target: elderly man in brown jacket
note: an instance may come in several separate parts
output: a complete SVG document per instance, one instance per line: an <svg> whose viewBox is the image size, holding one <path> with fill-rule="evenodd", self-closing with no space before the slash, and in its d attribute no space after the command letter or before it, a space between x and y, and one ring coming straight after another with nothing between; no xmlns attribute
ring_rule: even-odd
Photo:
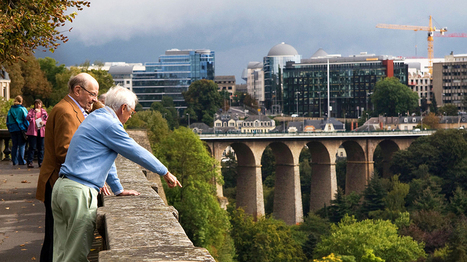
<svg viewBox="0 0 467 262"><path fill-rule="evenodd" d="M70 78L68 84L69 94L62 99L59 103L55 105L50 114L47 123L45 133L45 147L44 158L38 180L36 198L44 202L46 208L45 229L45 236L43 246L41 252L40 261L52 261L53 247L53 217L51 207L51 194L53 185L58 178L58 173L62 164L64 163L68 148L73 135L92 107L92 104L97 101L99 86L98 82L90 75L86 73L82 73Z"/></svg>

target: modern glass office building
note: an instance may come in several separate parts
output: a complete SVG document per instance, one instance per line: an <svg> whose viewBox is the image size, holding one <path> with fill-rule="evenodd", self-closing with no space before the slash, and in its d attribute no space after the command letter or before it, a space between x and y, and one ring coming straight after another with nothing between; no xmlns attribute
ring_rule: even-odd
<svg viewBox="0 0 467 262"><path fill-rule="evenodd" d="M294 114L307 117L323 117L328 115L327 104L328 106L328 91L327 82L328 60L329 62L329 80L330 86L329 90L330 96L331 117L343 118L344 117L351 117L356 118L361 116L362 112L368 109L372 110L372 104L369 96L371 95L374 89L376 82L384 78L393 76L399 78L402 84L407 85L408 79L408 66L402 60L396 60L392 57L369 55L362 53L362 54L350 57L330 56L326 56L313 57L309 59L302 59L300 63L288 62L285 67L283 76L284 102L284 113L289 115Z"/></svg>
<svg viewBox="0 0 467 262"><path fill-rule="evenodd" d="M132 85L133 91L137 96L140 104L146 109L150 108L152 103L161 101L163 96L168 96L172 97L176 108L185 109L186 105L182 92L187 91L190 84L194 81L202 79L214 80L215 70L215 55L214 51L208 50L184 50L172 49L167 51L159 57L159 62L146 62L144 70L134 70L132 77Z"/></svg>
<svg viewBox="0 0 467 262"><path fill-rule="evenodd" d="M299 55L295 48L290 45L286 44L283 42L279 44L272 47L268 53L268 55L263 58L264 84L264 101L260 101L267 109L278 108L273 111L281 111L282 103L281 99L282 95L282 88L281 84L282 80L282 72L279 71L284 67L288 61L293 61L299 63L302 55Z"/></svg>

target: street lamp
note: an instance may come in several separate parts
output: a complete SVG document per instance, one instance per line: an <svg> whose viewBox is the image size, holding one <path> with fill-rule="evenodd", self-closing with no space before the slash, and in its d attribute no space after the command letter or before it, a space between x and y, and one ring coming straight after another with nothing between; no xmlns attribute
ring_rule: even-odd
<svg viewBox="0 0 467 262"><path fill-rule="evenodd" d="M320 91L316 92L318 93L319 101L319 116L321 119L321 94L320 96L321 92Z"/></svg>
<svg viewBox="0 0 467 262"><path fill-rule="evenodd" d="M367 126L367 130L369 133L369 122L368 121L369 115L370 114L366 113L367 119L366 117Z"/></svg>
<svg viewBox="0 0 467 262"><path fill-rule="evenodd" d="M346 130L346 114L348 113L344 113L344 133Z"/></svg>
<svg viewBox="0 0 467 262"><path fill-rule="evenodd" d="M421 119L421 130L423 130L423 116L422 113L420 117L421 117L420 121Z"/></svg>
<svg viewBox="0 0 467 262"><path fill-rule="evenodd" d="M299 112L298 107L298 102L299 104L298 97L300 93L298 90L296 93L295 91L296 97L297 105L296 105L297 117L299 113L297 112Z"/></svg>
<svg viewBox="0 0 467 262"><path fill-rule="evenodd" d="M443 112L444 118L445 119L444 122L446 126L445 129L448 129L448 118L446 116L446 112Z"/></svg>
<svg viewBox="0 0 467 262"><path fill-rule="evenodd" d="M188 128L190 128L190 116L187 112L186 114L188 118Z"/></svg>

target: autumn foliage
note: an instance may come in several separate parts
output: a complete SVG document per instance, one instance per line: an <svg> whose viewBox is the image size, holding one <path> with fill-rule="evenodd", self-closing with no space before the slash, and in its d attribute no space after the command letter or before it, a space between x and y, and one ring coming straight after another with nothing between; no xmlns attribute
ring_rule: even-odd
<svg viewBox="0 0 467 262"><path fill-rule="evenodd" d="M78 11L90 6L90 1L50 0L4 0L0 2L0 65L10 64L17 61L21 55L32 52L40 46L53 52L61 42L65 43L68 39L60 28L64 27L66 22L72 22L78 13L68 11L75 7ZM65 31L72 30L70 28Z"/></svg>

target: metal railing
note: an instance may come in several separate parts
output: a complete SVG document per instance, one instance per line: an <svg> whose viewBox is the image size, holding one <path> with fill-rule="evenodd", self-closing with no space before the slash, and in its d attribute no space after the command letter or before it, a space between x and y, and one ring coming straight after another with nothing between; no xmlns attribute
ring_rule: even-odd
<svg viewBox="0 0 467 262"><path fill-rule="evenodd" d="M282 138L286 139L289 138L299 138L303 139L308 138L317 138L324 137L328 138L337 137L353 137L357 138L368 137L417 137L430 135L436 132L436 130L432 130L414 131L402 130L404 131L372 131L368 132L362 131L357 132L355 131L342 131L324 132L326 131L318 132L302 132L276 133L278 132L270 133L204 133L198 134L200 139L204 140L217 139L259 139Z"/></svg>

